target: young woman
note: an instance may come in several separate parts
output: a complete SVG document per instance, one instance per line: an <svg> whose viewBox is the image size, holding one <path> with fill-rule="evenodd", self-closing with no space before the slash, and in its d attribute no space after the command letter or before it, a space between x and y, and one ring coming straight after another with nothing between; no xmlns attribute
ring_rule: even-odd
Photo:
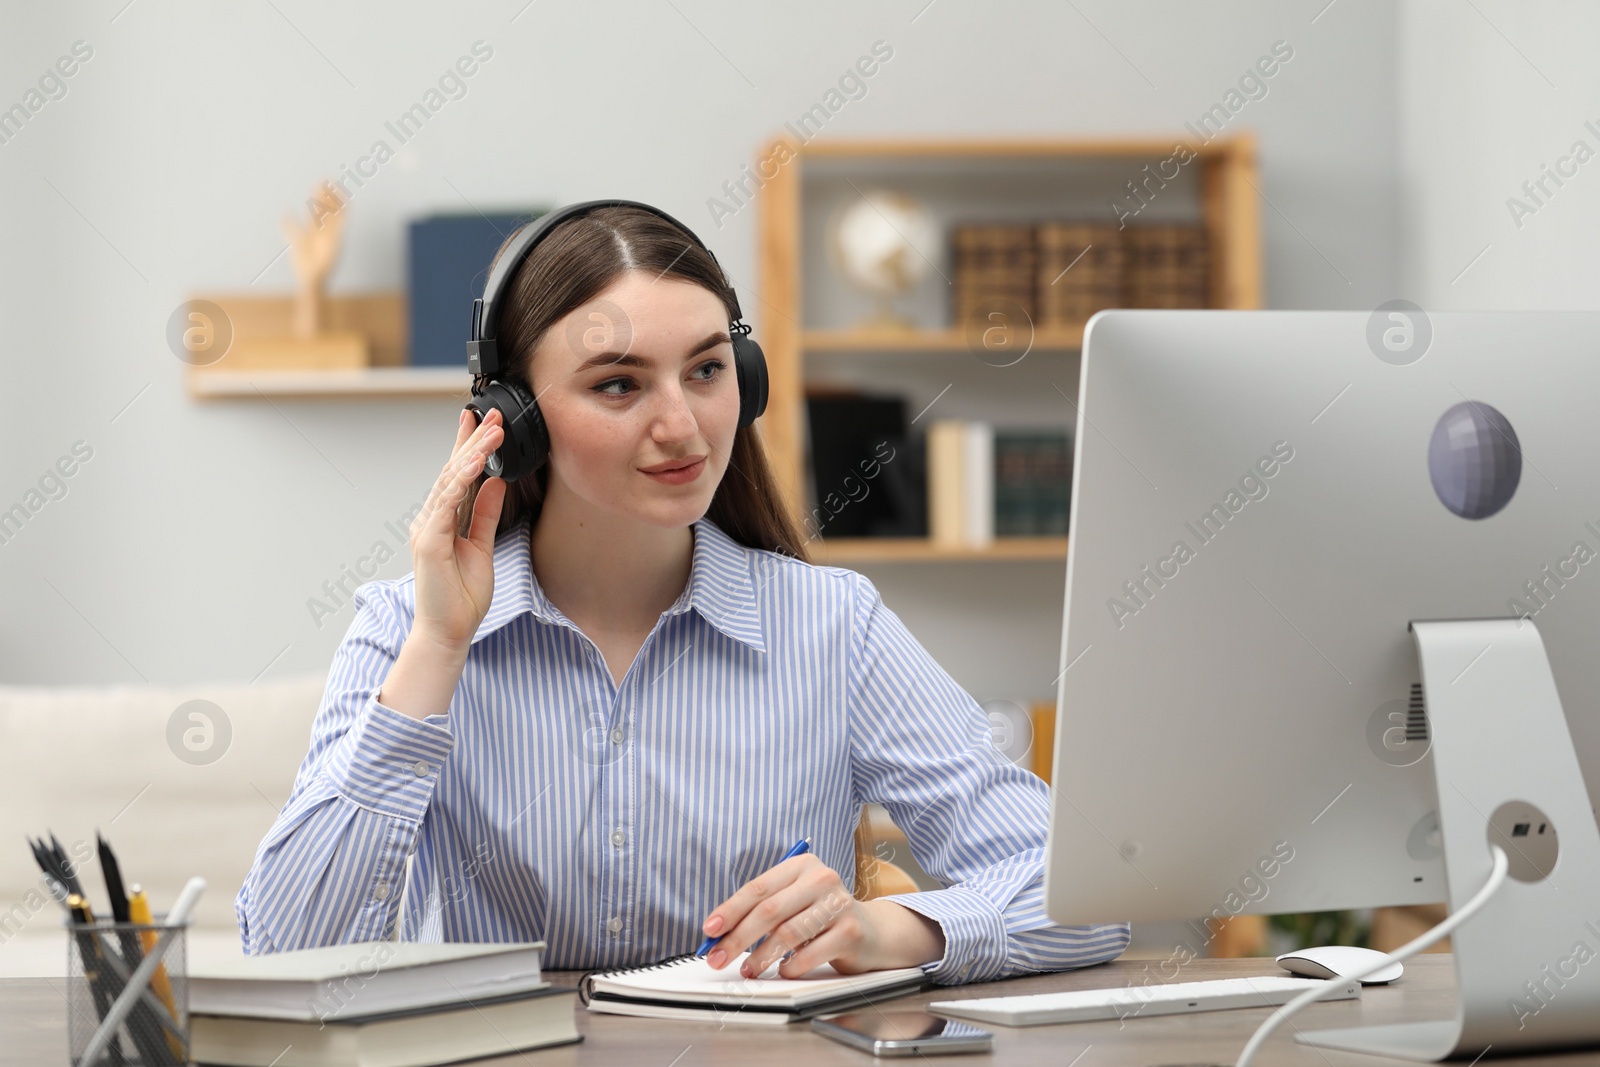
<svg viewBox="0 0 1600 1067"><path fill-rule="evenodd" d="M550 439L549 463L512 483L479 475L506 435L495 410L478 425L463 411L452 453L410 530L414 574L360 586L291 797L262 844L235 906L248 954L402 935L405 940L547 941L550 968L615 967L661 960L716 936L709 964L723 968L761 939L743 971L794 976L827 962L843 973L920 964L941 985L1094 964L1117 956L1128 943L1128 924L1064 928L1046 918L1041 897L1049 787L995 753L985 713L925 652L861 574L811 564L777 493L755 429L740 422L729 325L737 302L717 263L684 231L646 210L605 206L556 224L513 273L496 331L503 372L536 396ZM853 831L867 802L885 804L923 868L949 888L858 899ZM457 536L457 509L478 484L468 537ZM803 837L811 851L781 859Z"/></svg>

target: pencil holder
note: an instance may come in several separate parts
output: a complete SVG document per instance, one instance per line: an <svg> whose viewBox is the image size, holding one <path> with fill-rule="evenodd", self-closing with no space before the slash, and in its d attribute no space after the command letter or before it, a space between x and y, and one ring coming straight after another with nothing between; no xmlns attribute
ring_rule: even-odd
<svg viewBox="0 0 1600 1067"><path fill-rule="evenodd" d="M65 922L68 944L67 1005L70 1064L74 1067L175 1067L189 1063L190 1033L186 971L186 927L168 924L159 919L151 923L99 921L91 924ZM135 989L129 1006L115 1025L116 1031L91 1064L83 1058L108 1013L131 985ZM145 963L152 956L159 958L150 966Z"/></svg>

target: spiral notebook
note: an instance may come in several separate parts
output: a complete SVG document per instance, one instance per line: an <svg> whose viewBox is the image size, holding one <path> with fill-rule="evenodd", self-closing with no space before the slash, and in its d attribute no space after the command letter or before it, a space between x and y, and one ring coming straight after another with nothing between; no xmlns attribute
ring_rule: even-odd
<svg viewBox="0 0 1600 1067"><path fill-rule="evenodd" d="M797 978L778 978L776 962L760 977L746 980L738 972L748 952L718 970L690 953L647 966L585 974L579 984L579 993L589 1010L655 1018L681 1018L764 1024L785 1024L829 1012L846 1010L921 990L930 984L921 966L842 975L826 963Z"/></svg>

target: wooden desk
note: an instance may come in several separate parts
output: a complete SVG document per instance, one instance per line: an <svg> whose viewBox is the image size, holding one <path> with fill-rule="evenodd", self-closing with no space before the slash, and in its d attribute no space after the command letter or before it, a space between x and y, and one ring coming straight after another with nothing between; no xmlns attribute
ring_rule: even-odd
<svg viewBox="0 0 1600 1067"><path fill-rule="evenodd" d="M866 1065L873 1057L813 1034L806 1023L783 1028L644 1019L592 1013L579 1007L578 1026L586 1036L582 1043L478 1062L483 1067L620 1063L634 1067L712 1067L759 1064ZM1234 1062L1251 1032L1271 1011L1265 1008L1024 1028L992 1027L997 1036L994 1055L942 1056L900 1062L958 1065L972 1063L1105 1067ZM1303 1030L1446 1017L1451 1013L1454 976L1449 956L1434 955L1409 961L1405 976L1393 986L1367 987L1361 1000L1312 1005L1292 1022ZM0 1064L51 1067L66 1064L64 981L59 979L0 979ZM919 1007L929 1001L1112 986L1142 979L1145 965L1154 973L1157 961L1123 960L1092 968L975 985L934 989L884 1005L885 1009ZM1261 1067L1361 1067L1404 1062L1299 1046L1288 1032L1274 1036L1257 1060ZM1283 973L1269 959L1197 960L1182 968L1179 981ZM1600 1050L1494 1061L1495 1067L1518 1063L1557 1064L1561 1067L1600 1067ZM571 987L576 981L576 972L551 972L551 981Z"/></svg>

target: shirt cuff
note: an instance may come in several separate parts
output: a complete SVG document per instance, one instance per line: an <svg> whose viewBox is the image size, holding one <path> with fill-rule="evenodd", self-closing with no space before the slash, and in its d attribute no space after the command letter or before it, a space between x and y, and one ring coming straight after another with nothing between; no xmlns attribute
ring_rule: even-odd
<svg viewBox="0 0 1600 1067"><path fill-rule="evenodd" d="M454 745L453 735L445 724L448 716L432 715L425 721L417 720L378 702L375 697L369 698L343 742L330 761L326 774L340 793L358 805L385 814L420 823L431 800L444 760Z"/></svg>
<svg viewBox="0 0 1600 1067"><path fill-rule="evenodd" d="M1008 937L1003 914L988 898L973 890L958 886L944 889L889 895L877 899L891 901L937 922L944 934L945 952L941 959L922 965L926 974L938 984L949 985L983 981L1005 972L1008 953Z"/></svg>

